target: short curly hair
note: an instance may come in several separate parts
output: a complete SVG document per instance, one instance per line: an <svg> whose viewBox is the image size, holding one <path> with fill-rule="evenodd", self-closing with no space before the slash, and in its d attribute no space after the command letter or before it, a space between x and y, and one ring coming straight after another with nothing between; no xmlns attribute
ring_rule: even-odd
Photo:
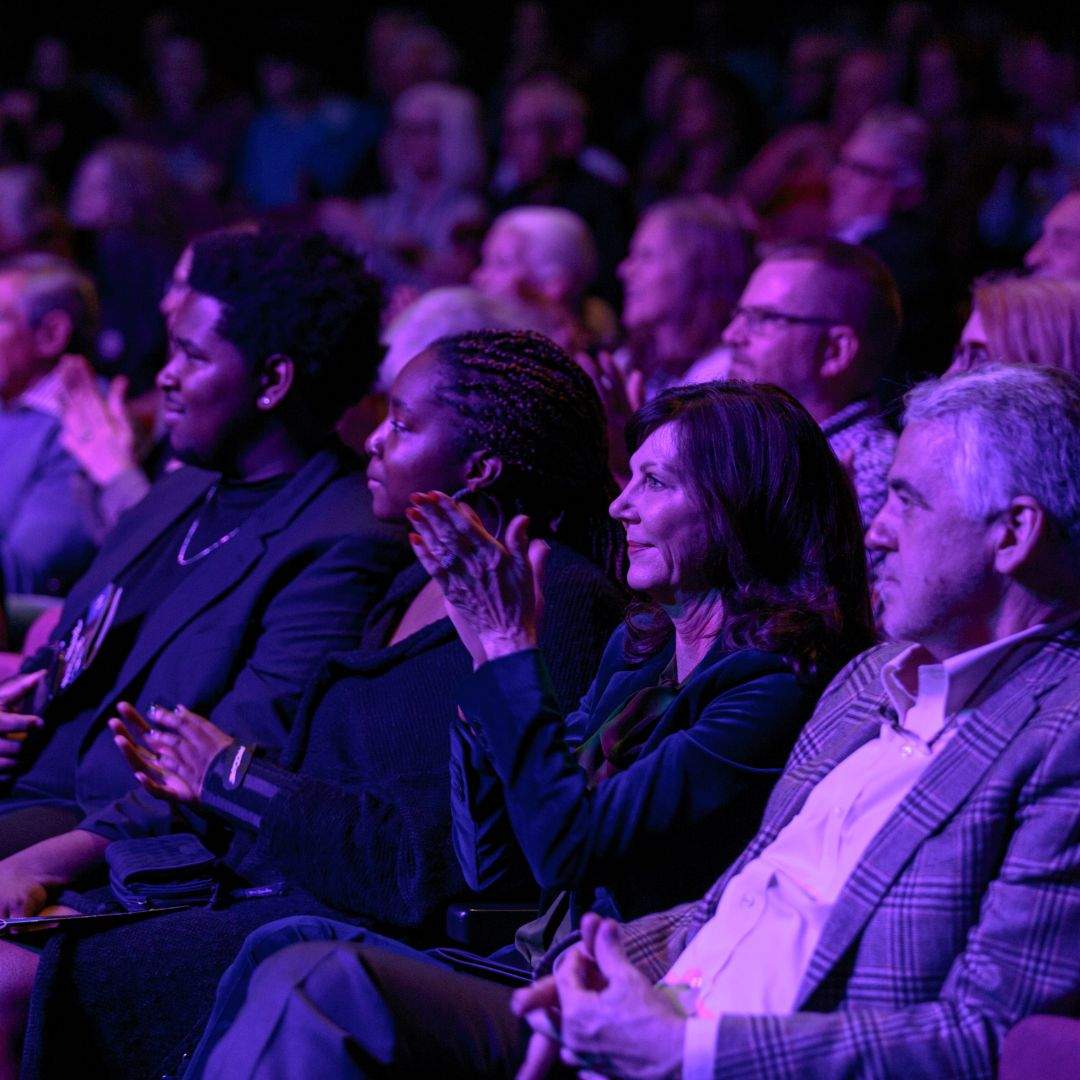
<svg viewBox="0 0 1080 1080"><path fill-rule="evenodd" d="M293 437L305 445L316 445L326 438L346 408L360 399L371 386L383 351L379 341L380 289L358 257L319 233L263 230L253 233L215 232L193 240L189 288L219 300L224 310L215 330L236 347L252 370L278 353L294 361L294 382L280 412Z"/></svg>

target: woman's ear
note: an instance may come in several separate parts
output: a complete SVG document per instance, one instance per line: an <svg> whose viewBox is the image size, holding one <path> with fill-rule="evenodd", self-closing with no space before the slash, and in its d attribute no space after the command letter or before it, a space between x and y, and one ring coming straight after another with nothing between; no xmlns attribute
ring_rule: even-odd
<svg viewBox="0 0 1080 1080"><path fill-rule="evenodd" d="M470 491L482 490L494 484L501 474L503 466L501 459L489 450L482 450L471 453L466 461L464 487Z"/></svg>
<svg viewBox="0 0 1080 1080"><path fill-rule="evenodd" d="M274 354L265 361L259 379L259 394L257 406L260 410L269 412L278 407L290 391L295 373L295 363L288 357L282 354Z"/></svg>

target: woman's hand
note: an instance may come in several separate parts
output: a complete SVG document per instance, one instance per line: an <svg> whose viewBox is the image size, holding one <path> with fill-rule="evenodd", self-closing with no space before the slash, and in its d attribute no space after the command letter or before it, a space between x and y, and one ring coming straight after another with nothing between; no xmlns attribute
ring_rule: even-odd
<svg viewBox="0 0 1080 1080"><path fill-rule="evenodd" d="M63 389L61 423L61 444L78 461L92 481L100 487L106 486L123 473L137 466L135 429L125 404L129 381L122 376L112 379L105 398L99 393L96 378L85 357L69 355L63 358L58 368Z"/></svg>
<svg viewBox="0 0 1080 1080"><path fill-rule="evenodd" d="M236 741L208 720L179 704L174 711L155 705L149 711L153 726L129 703L123 702L118 705L119 716L108 721L116 743L141 786L157 798L195 804L200 801L206 775L211 764L221 751Z"/></svg>
<svg viewBox="0 0 1080 1080"><path fill-rule="evenodd" d="M489 534L474 511L439 492L413 495L413 506L405 513L414 530L409 538L418 559L442 590L449 614L476 664L536 646L542 605L541 583L548 550L546 542L527 539L528 518L520 514L508 524L504 543Z"/></svg>

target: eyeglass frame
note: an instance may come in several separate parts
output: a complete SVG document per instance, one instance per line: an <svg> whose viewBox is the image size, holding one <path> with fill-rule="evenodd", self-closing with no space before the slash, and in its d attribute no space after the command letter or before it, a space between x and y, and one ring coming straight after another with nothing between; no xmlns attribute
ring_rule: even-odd
<svg viewBox="0 0 1080 1080"><path fill-rule="evenodd" d="M739 304L732 309L729 325L739 318L745 319L749 333L756 333L769 323L781 322L791 325L814 325L824 327L843 325L842 320L829 316L801 315L779 311L770 308Z"/></svg>

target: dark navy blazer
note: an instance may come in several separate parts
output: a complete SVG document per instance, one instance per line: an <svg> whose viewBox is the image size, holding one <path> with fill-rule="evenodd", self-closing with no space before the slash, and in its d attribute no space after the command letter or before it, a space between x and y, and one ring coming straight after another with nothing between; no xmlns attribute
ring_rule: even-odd
<svg viewBox="0 0 1080 1080"><path fill-rule="evenodd" d="M133 704L143 711L153 703L182 704L210 716L220 728L244 740L271 747L283 743L307 680L326 654L356 646L367 611L409 554L393 533L371 518L368 493L355 463L333 450L317 453L283 489L251 515L233 540L193 567L180 585L146 616L131 650L83 737L74 779L77 808L87 816L80 826L113 838L170 828L168 807L140 791L115 792L116 785L135 786L110 739L104 725L117 703L138 688ZM70 593L53 638L63 638L100 590L140 556L147 546L203 498L218 475L188 466L160 479L144 500L127 512L106 540L97 558ZM0 800L0 812L13 807L10 800Z"/></svg>
<svg viewBox="0 0 1080 1080"><path fill-rule="evenodd" d="M518 847L543 890L574 890L577 912L596 905L595 890L603 889L600 907L626 918L696 897L739 852L758 825L765 800L815 702L816 690L799 682L788 664L775 654L752 650L727 651L715 644L669 704L634 763L590 790L572 752L638 690L656 684L673 654L674 642L641 663L626 660L626 629L618 629L606 647L598 673L576 712L564 720L555 705L543 660L538 650L521 652L480 666L458 696L466 719L454 728L452 754L455 850L471 888L488 890L513 880Z"/></svg>

